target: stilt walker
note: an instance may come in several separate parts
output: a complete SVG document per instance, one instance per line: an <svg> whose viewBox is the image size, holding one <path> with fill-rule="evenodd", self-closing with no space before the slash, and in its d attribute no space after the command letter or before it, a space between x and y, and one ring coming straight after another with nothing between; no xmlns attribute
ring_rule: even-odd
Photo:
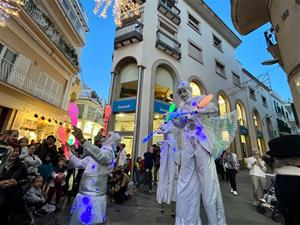
<svg viewBox="0 0 300 225"><path fill-rule="evenodd" d="M159 180L157 190L157 201L161 206L161 212L164 213L164 204L172 204L172 216L175 216L176 189L178 175L179 171L178 171L180 163L180 153L177 146L177 142L174 137L174 129L176 129L173 124L169 122L170 123L163 124L157 133L163 134L164 140L161 148L160 157Z"/></svg>
<svg viewBox="0 0 300 225"><path fill-rule="evenodd" d="M172 118L171 120L175 126L182 129L184 133L184 140L181 157L181 165L177 188L176 215L176 225L201 225L200 210L201 195L208 219L209 225L226 225L226 222L221 194L217 175L214 161L214 157L220 154L224 149L228 148L235 136L237 125L236 113L234 112L222 117L209 117L205 114L212 114L218 112L217 106L211 102L204 107L200 106L204 96L200 96L192 98L191 89L187 81L181 80L179 84L177 91L181 101L177 111L177 118Z"/></svg>

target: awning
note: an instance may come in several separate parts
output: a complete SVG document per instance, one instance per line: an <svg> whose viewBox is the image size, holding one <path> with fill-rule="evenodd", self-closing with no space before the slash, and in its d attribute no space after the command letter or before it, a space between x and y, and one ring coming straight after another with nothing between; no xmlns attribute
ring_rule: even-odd
<svg viewBox="0 0 300 225"><path fill-rule="evenodd" d="M231 15L234 26L240 34L245 35L249 33L270 21L269 13L268 12L268 8L269 0L231 0Z"/></svg>

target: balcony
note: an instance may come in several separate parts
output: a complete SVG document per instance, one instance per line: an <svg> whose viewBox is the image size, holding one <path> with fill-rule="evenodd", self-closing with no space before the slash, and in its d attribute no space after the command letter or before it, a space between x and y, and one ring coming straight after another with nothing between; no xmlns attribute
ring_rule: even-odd
<svg viewBox="0 0 300 225"><path fill-rule="evenodd" d="M138 21L135 21L127 24L125 24L121 27L116 29L114 44L114 48L116 49L133 43L138 42L143 40L143 25L142 23Z"/></svg>
<svg viewBox="0 0 300 225"><path fill-rule="evenodd" d="M4 59L3 58L0 64L0 81L2 81L12 86L21 90L32 96L32 95L53 105L59 107L57 108L61 108L62 96L63 95L60 95L52 96L53 93L48 93L51 91L45 89L41 91L37 88L39 84L37 80L28 77L26 73L22 71L17 69L14 65Z"/></svg>
<svg viewBox="0 0 300 225"><path fill-rule="evenodd" d="M277 39L273 29L271 29L266 31L265 30L264 34L267 46L267 49L271 55L272 55L274 59L278 59L280 63L281 61L281 56L279 48L277 41Z"/></svg>
<svg viewBox="0 0 300 225"><path fill-rule="evenodd" d="M158 7L157 9L164 15L167 17L176 24L179 25L181 23L181 19L179 15L180 14L180 10L169 0L159 0Z"/></svg>
<svg viewBox="0 0 300 225"><path fill-rule="evenodd" d="M79 64L78 57L77 53L73 46L66 40L68 39L61 34L63 33L59 31L57 27L51 20L45 11L36 4L34 0L27 0L23 8L31 18L39 27L45 34L61 52L68 60L71 64L77 68L78 68Z"/></svg>
<svg viewBox="0 0 300 225"><path fill-rule="evenodd" d="M178 60L182 59L181 58L181 52L180 47L181 49L181 44L176 40L175 39L164 32L158 29L157 34L156 47L160 49L171 56Z"/></svg>

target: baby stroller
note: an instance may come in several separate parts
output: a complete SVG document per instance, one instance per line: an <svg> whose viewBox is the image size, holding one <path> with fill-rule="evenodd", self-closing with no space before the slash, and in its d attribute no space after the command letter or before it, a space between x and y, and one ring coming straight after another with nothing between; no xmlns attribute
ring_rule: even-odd
<svg viewBox="0 0 300 225"><path fill-rule="evenodd" d="M273 220L277 222L280 222L281 220L281 215L279 211L277 197L276 199L275 190L275 186L274 188L275 180L275 175L267 174L265 174L271 176L271 184L268 188L268 189L264 191L264 195L263 198L260 199L258 204L257 205L257 211L262 214L266 214L270 215Z"/></svg>

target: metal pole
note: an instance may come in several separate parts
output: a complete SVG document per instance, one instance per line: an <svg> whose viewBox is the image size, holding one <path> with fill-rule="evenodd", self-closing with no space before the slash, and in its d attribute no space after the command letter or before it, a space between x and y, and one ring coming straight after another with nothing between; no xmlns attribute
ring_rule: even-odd
<svg viewBox="0 0 300 225"><path fill-rule="evenodd" d="M139 65L138 68L138 86L136 103L135 118L135 125L134 132L133 143L132 160L130 174L131 178L133 178L133 174L135 162L136 161L137 149L139 141L139 134L140 110L139 105L141 98L142 89L143 77L144 69L145 67L141 65Z"/></svg>

